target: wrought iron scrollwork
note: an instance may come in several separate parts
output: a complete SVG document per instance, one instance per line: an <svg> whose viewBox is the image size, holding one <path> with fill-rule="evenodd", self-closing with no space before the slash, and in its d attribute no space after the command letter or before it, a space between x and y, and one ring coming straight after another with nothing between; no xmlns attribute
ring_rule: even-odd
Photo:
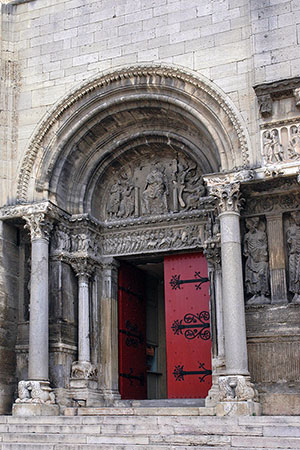
<svg viewBox="0 0 300 450"><path fill-rule="evenodd" d="M181 289L181 285L190 283L194 283L196 288L196 290L201 290L201 285L209 281L209 278L205 277L202 277L200 273L196 271L194 275L195 279L182 280L180 279L181 275L173 275L169 283L170 283L172 290L177 290Z"/></svg>
<svg viewBox="0 0 300 450"><path fill-rule="evenodd" d="M204 382L206 377L212 374L212 370L206 369L204 365L206 363L202 363L198 362L200 370L190 371L188 371L184 370L184 366L179 364L175 366L173 373L174 376L176 381L184 381L184 377L190 375L200 375L199 380L200 382Z"/></svg>
<svg viewBox="0 0 300 450"><path fill-rule="evenodd" d="M199 338L203 340L209 340L211 336L209 328L210 328L209 320L210 316L208 311L203 311L197 314L189 313L185 315L183 319L174 321L171 327L175 335L184 335L185 339L192 340L196 338Z"/></svg>
<svg viewBox="0 0 300 450"><path fill-rule="evenodd" d="M133 347L137 348L140 343L141 345L144 341L144 337L141 331L138 331L138 326L134 324L132 324L128 319L125 324L126 329L120 329L119 332L126 335L127 336L125 342L128 347L132 346Z"/></svg>
<svg viewBox="0 0 300 450"><path fill-rule="evenodd" d="M140 386L144 386L145 378L143 373L142 372L140 376L134 375L133 374L133 370L134 369L130 368L129 373L120 373L120 377L121 376L127 379L128 379L131 386L133 385L133 381L135 380L139 381L140 385Z"/></svg>

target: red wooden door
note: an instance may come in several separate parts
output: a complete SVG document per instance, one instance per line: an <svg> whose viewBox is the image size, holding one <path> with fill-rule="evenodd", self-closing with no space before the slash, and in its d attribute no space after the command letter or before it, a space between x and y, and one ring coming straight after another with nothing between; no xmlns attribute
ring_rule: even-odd
<svg viewBox="0 0 300 450"><path fill-rule="evenodd" d="M211 375L211 340L209 323L209 285L206 259L202 253L179 255L165 257L164 264L165 296L167 364L167 380L168 398L205 398L212 384Z"/></svg>
<svg viewBox="0 0 300 450"><path fill-rule="evenodd" d="M119 270L118 300L119 328L119 386L122 399L143 399L147 398L146 348L146 301L145 292L144 273L133 266L121 262Z"/></svg>

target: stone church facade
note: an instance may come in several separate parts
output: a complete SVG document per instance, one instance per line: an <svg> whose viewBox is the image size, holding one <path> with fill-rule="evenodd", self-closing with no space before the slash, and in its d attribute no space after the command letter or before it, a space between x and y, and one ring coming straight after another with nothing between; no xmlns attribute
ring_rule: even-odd
<svg viewBox="0 0 300 450"><path fill-rule="evenodd" d="M120 403L118 341L118 274L123 263L143 268L151 282L155 270L160 282L164 257L197 253L205 256L210 287L211 385L204 404L215 414L300 414L300 185L300 0L1 0L0 159L1 244L0 249L0 413L28 414L56 414L71 406L111 406ZM151 398L163 398L167 394L162 385Z"/></svg>

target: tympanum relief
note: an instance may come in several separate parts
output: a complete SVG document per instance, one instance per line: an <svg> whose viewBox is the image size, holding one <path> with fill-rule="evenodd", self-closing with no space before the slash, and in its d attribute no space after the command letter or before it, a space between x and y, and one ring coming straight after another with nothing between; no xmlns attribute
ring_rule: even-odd
<svg viewBox="0 0 300 450"><path fill-rule="evenodd" d="M296 211L291 213L290 218L289 225L286 232L286 239L288 250L288 277L289 291L293 294L292 303L300 303L300 211Z"/></svg>
<svg viewBox="0 0 300 450"><path fill-rule="evenodd" d="M158 159L157 155L143 151L136 157L127 162L119 160L119 166L107 171L105 178L101 184L108 186L101 196L104 200L96 201L102 212L101 220L112 221L143 216L153 216L179 212L196 210L201 207L201 200L205 195L205 189L201 171L196 162L185 156L176 154L168 150L163 150L163 155Z"/></svg>
<svg viewBox="0 0 300 450"><path fill-rule="evenodd" d="M244 237L245 274L245 285L248 296L247 304L252 305L256 305L270 303L269 272L268 254L267 235L265 229L265 223L258 217L247 218L245 222L247 231Z"/></svg>

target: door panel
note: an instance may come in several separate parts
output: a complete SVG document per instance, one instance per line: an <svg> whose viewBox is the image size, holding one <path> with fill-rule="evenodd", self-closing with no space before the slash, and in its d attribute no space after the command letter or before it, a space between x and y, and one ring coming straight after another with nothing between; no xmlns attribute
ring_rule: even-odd
<svg viewBox="0 0 300 450"><path fill-rule="evenodd" d="M165 257L164 262L165 295L166 327L167 373L168 398L205 398L212 384L211 375L211 340L209 323L209 285L206 259L202 253L195 254L175 255Z"/></svg>
<svg viewBox="0 0 300 450"><path fill-rule="evenodd" d="M119 386L122 399L143 399L147 398L146 351L146 311L145 280L144 273L133 266L121 262L119 269L119 277L118 296L119 306L118 310L119 318Z"/></svg>

